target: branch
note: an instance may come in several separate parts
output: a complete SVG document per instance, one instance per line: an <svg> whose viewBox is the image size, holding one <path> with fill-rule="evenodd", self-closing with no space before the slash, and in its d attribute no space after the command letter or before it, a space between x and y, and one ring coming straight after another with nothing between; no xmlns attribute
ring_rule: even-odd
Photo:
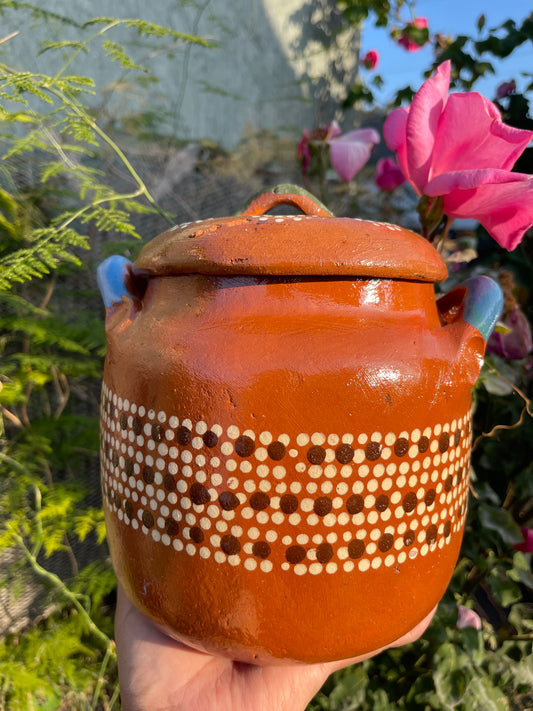
<svg viewBox="0 0 533 711"><path fill-rule="evenodd" d="M13 423L16 427L21 428L24 426L21 420L13 413L3 406L0 406L2 414Z"/></svg>
<svg viewBox="0 0 533 711"><path fill-rule="evenodd" d="M473 443L472 447L472 451L474 451L481 440L485 438L492 437L500 430L511 430L520 427L524 421L526 414L533 418L532 402L522 391L496 369L492 366L488 366L490 371L506 383L515 392L521 397L525 404L518 420L513 425L495 425L489 432L480 434Z"/></svg>

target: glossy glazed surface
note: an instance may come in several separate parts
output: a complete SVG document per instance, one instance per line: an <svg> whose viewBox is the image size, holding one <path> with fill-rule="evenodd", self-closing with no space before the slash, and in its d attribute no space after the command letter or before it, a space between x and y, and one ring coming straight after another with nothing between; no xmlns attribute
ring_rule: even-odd
<svg viewBox="0 0 533 711"><path fill-rule="evenodd" d="M459 551L466 508L470 439L470 389L479 371L485 344L477 329L461 320L462 292L447 299L439 316L431 280L391 279L393 265L371 278L299 276L226 275L213 273L215 260L198 257L204 274L167 274L150 277L138 290L142 299L126 297L107 312L108 347L102 405L102 477L110 548L117 574L134 603L171 634L203 648L248 661L279 663L280 659L316 662L362 654L390 642L407 632L435 606L446 588ZM176 267L174 252L158 246L135 267L146 274L154 253ZM430 275L438 272L438 259L431 259ZM382 270L376 257L368 269Z"/></svg>

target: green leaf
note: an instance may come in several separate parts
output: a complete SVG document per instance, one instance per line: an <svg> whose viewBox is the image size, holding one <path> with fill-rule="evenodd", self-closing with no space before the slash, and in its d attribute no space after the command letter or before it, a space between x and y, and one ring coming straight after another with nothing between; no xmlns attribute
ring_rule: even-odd
<svg viewBox="0 0 533 711"><path fill-rule="evenodd" d="M361 83L356 83L351 86L346 97L343 102L342 107L344 110L349 109L361 102L371 104L374 102L374 96L370 89Z"/></svg>
<svg viewBox="0 0 533 711"><path fill-rule="evenodd" d="M533 591L533 574L528 558L530 558L520 551L516 551L513 556L513 568L507 571L507 575L510 579L527 587Z"/></svg>
<svg viewBox="0 0 533 711"><path fill-rule="evenodd" d="M455 708L462 700L471 681L474 676L474 672L469 662L469 657L465 654L460 652L456 646L450 643L443 643L438 649L435 656L434 679L436 693L445 708Z"/></svg>
<svg viewBox="0 0 533 711"><path fill-rule="evenodd" d="M464 708L470 711L509 711L510 707L507 699L505 693L486 676L474 676L470 681L467 692L464 699L465 703Z"/></svg>
<svg viewBox="0 0 533 711"><path fill-rule="evenodd" d="M429 40L429 31L428 27L420 28L413 25L408 25L402 30L402 34L406 35L408 39L412 41L421 47L425 45Z"/></svg>
<svg viewBox="0 0 533 711"><path fill-rule="evenodd" d="M516 683L522 687L526 687L531 691L533 691L533 654L528 655L516 663L511 665L511 672Z"/></svg>
<svg viewBox="0 0 533 711"><path fill-rule="evenodd" d="M89 533L97 532L98 539L99 537L104 519L103 509L98 509L90 508L74 518L74 530L79 540L84 541ZM102 543L103 539L99 539L97 543Z"/></svg>
<svg viewBox="0 0 533 711"><path fill-rule="evenodd" d="M507 510L493 506L481 501L478 511L479 518L482 526L497 533L505 544L511 546L522 541L523 537L520 528Z"/></svg>
<svg viewBox="0 0 533 711"><path fill-rule="evenodd" d="M502 575L499 571L493 571L493 574L488 578L489 585L494 596L504 608L508 607L522 599L522 591L518 585Z"/></svg>

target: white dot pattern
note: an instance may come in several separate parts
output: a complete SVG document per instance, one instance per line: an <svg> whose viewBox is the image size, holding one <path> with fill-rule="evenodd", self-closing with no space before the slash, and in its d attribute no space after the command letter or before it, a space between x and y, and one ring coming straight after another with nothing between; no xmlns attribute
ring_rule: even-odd
<svg viewBox="0 0 533 711"><path fill-rule="evenodd" d="M466 514L471 438L470 414L428 427L421 422L410 432L294 433L261 432L179 417L174 413L156 411L113 393L104 383L101 412L101 469L105 507L123 523L157 543L187 555L264 572L280 569L297 575L376 570L440 551L462 532Z"/></svg>

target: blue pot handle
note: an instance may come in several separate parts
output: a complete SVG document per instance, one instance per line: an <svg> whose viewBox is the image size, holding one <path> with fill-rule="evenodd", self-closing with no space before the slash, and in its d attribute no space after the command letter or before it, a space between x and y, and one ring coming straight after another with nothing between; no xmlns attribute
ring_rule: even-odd
<svg viewBox="0 0 533 711"><path fill-rule="evenodd" d="M487 276L477 276L467 280L462 284L466 289L463 310L463 320L476 328L487 342L502 312L504 302L502 290L496 282Z"/></svg>
<svg viewBox="0 0 533 711"><path fill-rule="evenodd" d="M113 255L102 262L97 269L97 282L106 308L110 308L113 304L122 302L122 296L133 296L127 288L125 283L127 266L132 263L123 256Z"/></svg>

